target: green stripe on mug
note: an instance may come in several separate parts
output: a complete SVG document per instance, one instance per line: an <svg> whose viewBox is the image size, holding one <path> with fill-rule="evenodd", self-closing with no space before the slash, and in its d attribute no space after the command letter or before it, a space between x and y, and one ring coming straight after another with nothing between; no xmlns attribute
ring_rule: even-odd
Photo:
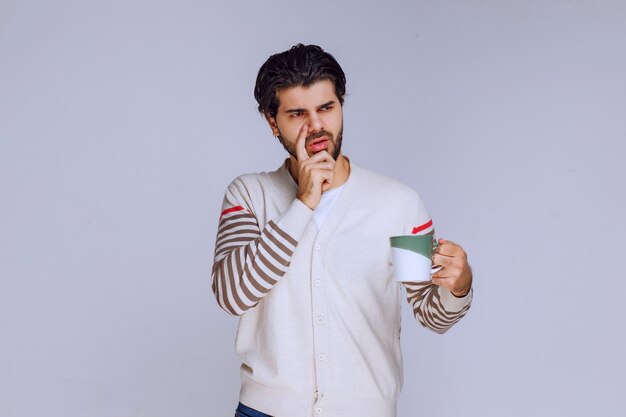
<svg viewBox="0 0 626 417"><path fill-rule="evenodd" d="M408 250L417 253L430 259L433 249L434 244L432 235L403 235L401 236L393 236L389 238L391 247L395 248Z"/></svg>

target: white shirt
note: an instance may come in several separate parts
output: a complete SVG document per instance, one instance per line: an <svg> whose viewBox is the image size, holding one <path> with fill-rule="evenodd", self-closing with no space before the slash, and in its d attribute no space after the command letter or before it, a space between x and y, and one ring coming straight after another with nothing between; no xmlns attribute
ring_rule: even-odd
<svg viewBox="0 0 626 417"><path fill-rule="evenodd" d="M320 202L319 203L314 210L313 216L317 224L319 230L324 222L328 214L332 209L336 202L339 196L345 187L346 183L345 183L340 186L326 191L322 193Z"/></svg>

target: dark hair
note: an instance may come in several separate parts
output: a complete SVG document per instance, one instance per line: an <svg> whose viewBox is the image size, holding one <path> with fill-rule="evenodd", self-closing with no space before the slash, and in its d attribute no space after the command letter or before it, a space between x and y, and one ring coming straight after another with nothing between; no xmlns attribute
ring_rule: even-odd
<svg viewBox="0 0 626 417"><path fill-rule="evenodd" d="M258 103L258 110L261 114L268 113L272 118L276 116L279 105L277 93L281 90L297 86L302 86L306 87L318 81L329 80L334 83L335 92L342 106L344 99L346 79L343 70L333 56L316 45L304 45L300 43L286 51L272 55L261 67L257 76L254 92L255 99Z"/></svg>

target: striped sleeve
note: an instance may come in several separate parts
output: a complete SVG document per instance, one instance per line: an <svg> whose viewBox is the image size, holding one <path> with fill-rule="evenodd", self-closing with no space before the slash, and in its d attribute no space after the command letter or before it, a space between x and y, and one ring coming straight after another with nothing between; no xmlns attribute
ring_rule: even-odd
<svg viewBox="0 0 626 417"><path fill-rule="evenodd" d="M448 290L438 286L429 281L412 283L408 282L403 283L407 292L407 299L413 310L415 317L421 324L437 333L444 333L463 317L470 308L473 289L467 296L461 298L457 298Z"/></svg>
<svg viewBox="0 0 626 417"><path fill-rule="evenodd" d="M237 195L236 187L229 187L226 193L219 221L212 272L212 290L220 307L230 314L237 316L241 315L254 306L278 283L288 270L292 256L297 246L298 241L313 213L306 205L296 199L279 219L271 220L261 229L254 214Z"/></svg>
<svg viewBox="0 0 626 417"><path fill-rule="evenodd" d="M437 333L444 333L462 318L470 308L473 289L467 296L460 298L456 297L447 289L436 285L429 281L422 282L403 282L407 295L407 300L413 311L415 317L422 325ZM416 194L413 202L414 208L406 226L405 234L426 235L432 235L436 240L434 226L428 210L420 197Z"/></svg>

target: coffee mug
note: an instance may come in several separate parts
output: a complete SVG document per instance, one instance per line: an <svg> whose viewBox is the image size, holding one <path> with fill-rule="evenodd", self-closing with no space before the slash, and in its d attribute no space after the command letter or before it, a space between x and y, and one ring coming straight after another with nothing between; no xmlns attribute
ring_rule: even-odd
<svg viewBox="0 0 626 417"><path fill-rule="evenodd" d="M440 270L443 267L436 265L432 266L432 254L434 250L438 245L437 240L431 235L403 235L389 237L391 246L393 265L393 271L395 280L401 282L410 282L429 281L432 274Z"/></svg>

